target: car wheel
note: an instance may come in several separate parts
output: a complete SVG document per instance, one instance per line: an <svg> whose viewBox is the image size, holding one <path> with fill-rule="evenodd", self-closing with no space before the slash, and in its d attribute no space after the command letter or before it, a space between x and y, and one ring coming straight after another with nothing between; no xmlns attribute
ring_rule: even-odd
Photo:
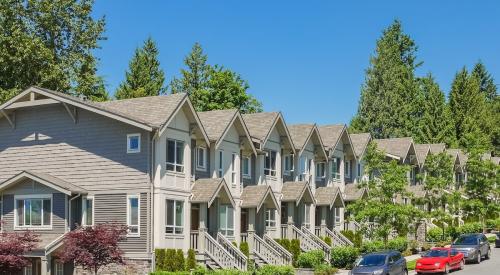
<svg viewBox="0 0 500 275"><path fill-rule="evenodd" d="M449 266L450 265L446 264L444 272L444 274L449 274Z"/></svg>
<svg viewBox="0 0 500 275"><path fill-rule="evenodd" d="M459 270L463 270L465 265L465 260L463 260L460 262L459 269Z"/></svg>
<svg viewBox="0 0 500 275"><path fill-rule="evenodd" d="M476 262L478 264L482 263L481 262L481 255L480 250L477 255Z"/></svg>
<svg viewBox="0 0 500 275"><path fill-rule="evenodd" d="M488 249L487 254L486 253L485 259L490 259L491 255L491 249Z"/></svg>
<svg viewBox="0 0 500 275"><path fill-rule="evenodd" d="M403 275L408 275L408 270L405 269L403 273Z"/></svg>

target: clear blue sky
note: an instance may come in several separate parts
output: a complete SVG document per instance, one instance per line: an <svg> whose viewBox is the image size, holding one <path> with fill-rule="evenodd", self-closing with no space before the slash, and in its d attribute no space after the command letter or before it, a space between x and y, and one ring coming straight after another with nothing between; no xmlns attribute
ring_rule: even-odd
<svg viewBox="0 0 500 275"><path fill-rule="evenodd" d="M356 111L361 87L370 56L373 52L376 40L384 29L396 18L402 21L405 32L411 35L419 47L418 58L425 63L417 71L418 76L432 72L445 92L449 91L452 79L457 70L464 66L471 67L480 58L495 78L496 83L500 83L500 2L496 1L272 1L114 1L96 0L95 15L105 15L107 24L106 33L108 40L101 43L102 49L97 51L100 60L99 73L105 77L108 90L113 93L123 78L134 50L150 35L157 42L160 52L160 61L169 81L183 66L183 59L196 41L200 42L208 55L210 64L221 64L241 74L250 84L249 92L263 102L265 111L282 110L288 123L315 122L320 124L337 123L348 123Z"/></svg>

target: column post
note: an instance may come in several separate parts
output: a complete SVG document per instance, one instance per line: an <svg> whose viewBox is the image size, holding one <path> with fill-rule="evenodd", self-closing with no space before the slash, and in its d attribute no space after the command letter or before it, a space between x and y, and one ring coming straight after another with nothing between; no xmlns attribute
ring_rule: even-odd
<svg viewBox="0 0 500 275"><path fill-rule="evenodd" d="M256 208L249 208L248 211L248 216L249 222L248 220L247 241L248 245L250 254L253 254L254 235L255 233L256 213Z"/></svg>
<svg viewBox="0 0 500 275"><path fill-rule="evenodd" d="M292 202L288 202L287 209L287 232L287 238L291 240L292 238L293 240L293 232L292 225L294 225L294 216L295 204L292 200Z"/></svg>
<svg viewBox="0 0 500 275"><path fill-rule="evenodd" d="M208 208L206 203L201 203L200 206L200 214L199 229L198 244L198 248L199 252L204 253L205 249L205 234L208 234L207 222L208 218Z"/></svg>

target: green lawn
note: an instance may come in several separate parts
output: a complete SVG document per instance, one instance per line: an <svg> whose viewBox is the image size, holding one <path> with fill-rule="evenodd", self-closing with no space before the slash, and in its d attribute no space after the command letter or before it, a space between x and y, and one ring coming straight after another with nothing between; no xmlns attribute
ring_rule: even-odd
<svg viewBox="0 0 500 275"><path fill-rule="evenodd" d="M416 261L418 260L411 260L413 261L408 261L407 264L407 269L410 270L415 270L416 265Z"/></svg>

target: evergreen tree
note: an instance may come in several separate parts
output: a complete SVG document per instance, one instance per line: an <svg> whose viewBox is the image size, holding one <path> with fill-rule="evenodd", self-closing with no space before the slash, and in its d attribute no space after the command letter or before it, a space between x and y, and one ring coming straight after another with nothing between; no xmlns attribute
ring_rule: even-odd
<svg viewBox="0 0 500 275"><path fill-rule="evenodd" d="M409 136L419 132L418 121L422 115L419 106L421 106L422 97L414 73L416 67L420 65L416 60L417 47L411 37L404 33L400 22L396 21L390 26L384 30L382 36L377 42L375 53L370 60L370 66L367 70L365 82L362 88L360 102L357 114L350 125L358 131L369 132L376 138Z"/></svg>
<svg viewBox="0 0 500 275"><path fill-rule="evenodd" d="M446 143L450 148L456 145L453 120L448 106L446 102L444 93L440 90L439 86L435 81L433 76L430 74L426 77L421 79L420 84L424 99L421 108L422 112L422 116L420 123L418 135L414 136L415 141L419 143Z"/></svg>
<svg viewBox="0 0 500 275"><path fill-rule="evenodd" d="M479 81L480 89L485 95L487 100L490 102L494 100L497 96L497 88L494 82L494 80L490 73L487 70L484 64L480 61L474 66L472 73L478 77Z"/></svg>
<svg viewBox="0 0 500 275"><path fill-rule="evenodd" d="M121 83L115 94L116 99L124 99L151 96L156 96L165 93L166 89L164 86L165 76L158 60L158 55L159 53L155 43L152 38L148 38L144 43L143 47L136 49L135 53L129 64L129 69L126 73L126 77L125 82Z"/></svg>
<svg viewBox="0 0 500 275"><path fill-rule="evenodd" d="M478 78L473 74L469 74L467 70L463 67L456 75L453 81L450 96L450 107L455 126L455 135L458 142L461 147L470 150L470 148L479 148L483 151L490 149L489 124L489 118L484 93L481 92Z"/></svg>
<svg viewBox="0 0 500 275"><path fill-rule="evenodd" d="M105 23L104 18L96 19L92 18L93 0L8 0L0 2L0 103L29 86L35 85L75 95L83 95L92 100L106 100L107 96L102 78L96 75L97 59L92 52L99 47L98 42L104 39L103 35Z"/></svg>
<svg viewBox="0 0 500 275"><path fill-rule="evenodd" d="M230 70L218 65L212 66L207 63L207 55L203 51L200 45L197 42L193 47L191 53L185 58L184 62L188 69L181 69L182 78L178 79L174 78L170 85L172 93L187 92L197 111L206 111L233 108L238 108L244 113L252 113L262 111L262 104L246 91L249 87L248 82L242 79L240 75Z"/></svg>

